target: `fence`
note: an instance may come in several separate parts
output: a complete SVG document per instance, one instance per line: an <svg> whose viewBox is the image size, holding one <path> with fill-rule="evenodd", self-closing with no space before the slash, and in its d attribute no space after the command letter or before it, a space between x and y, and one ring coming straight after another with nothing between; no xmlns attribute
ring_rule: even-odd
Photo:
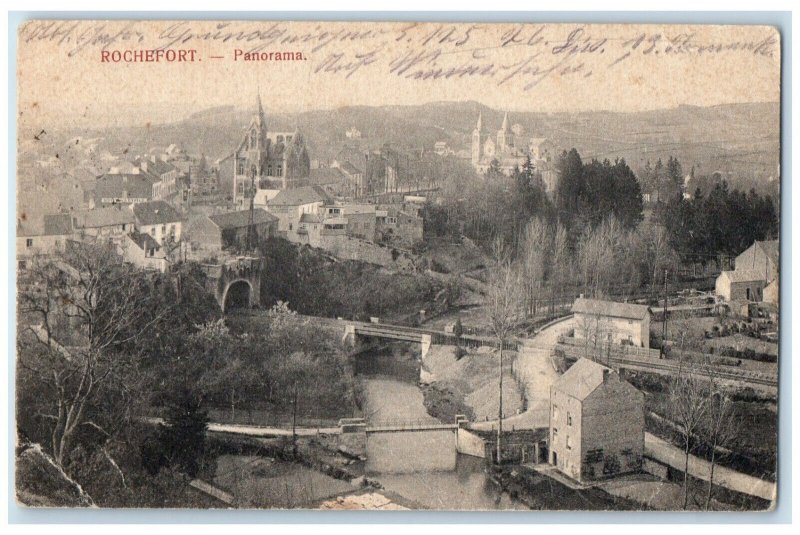
<svg viewBox="0 0 800 535"><path fill-rule="evenodd" d="M658 359L658 350L646 348L637 348L630 346L617 346L607 343L587 345L579 340L565 337L561 339L556 347L563 352L567 357L575 359L587 357L607 365L613 365L623 368L640 368L647 371L672 375L685 371L710 379L712 378L762 386L777 387L777 375L733 368L724 366L706 364L686 363L668 359Z"/></svg>

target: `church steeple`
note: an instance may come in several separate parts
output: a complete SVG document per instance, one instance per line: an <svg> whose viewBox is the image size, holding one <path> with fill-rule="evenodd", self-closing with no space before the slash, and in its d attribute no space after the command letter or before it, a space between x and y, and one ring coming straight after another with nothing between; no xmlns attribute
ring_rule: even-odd
<svg viewBox="0 0 800 535"><path fill-rule="evenodd" d="M480 111L476 126L475 131L480 133L481 131L482 133L482 114Z"/></svg>
<svg viewBox="0 0 800 535"><path fill-rule="evenodd" d="M501 130L503 132L508 132L509 130L508 112L505 112L504 118L502 123Z"/></svg>
<svg viewBox="0 0 800 535"><path fill-rule="evenodd" d="M510 141L511 135L509 130L508 119L508 113L506 112L504 116L503 122L501 127L497 134L497 149L498 153L502 153L506 152L509 146L511 145Z"/></svg>
<svg viewBox="0 0 800 535"><path fill-rule="evenodd" d="M260 127L266 127L266 121L264 112L262 104L260 97L260 91L257 94L257 121Z"/></svg>

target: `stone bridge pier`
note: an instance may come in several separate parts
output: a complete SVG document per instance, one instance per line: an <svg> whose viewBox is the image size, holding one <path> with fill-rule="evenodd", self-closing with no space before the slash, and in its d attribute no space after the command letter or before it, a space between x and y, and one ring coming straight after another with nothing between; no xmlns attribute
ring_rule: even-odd
<svg viewBox="0 0 800 535"><path fill-rule="evenodd" d="M251 308L258 305L260 297L261 274L263 267L263 262L261 258L248 256L222 258L218 263L206 263L201 265L207 276L207 287L214 295L223 313L235 308Z"/></svg>

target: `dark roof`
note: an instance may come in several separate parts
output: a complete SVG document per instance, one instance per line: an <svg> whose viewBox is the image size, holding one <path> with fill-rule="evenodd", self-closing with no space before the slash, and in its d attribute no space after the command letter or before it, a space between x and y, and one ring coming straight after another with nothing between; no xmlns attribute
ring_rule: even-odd
<svg viewBox="0 0 800 535"><path fill-rule="evenodd" d="M581 358L574 364L553 384L553 388L579 400L583 400L591 394L599 385L603 383L604 375L608 373L615 373L613 370L594 361L585 358Z"/></svg>
<svg viewBox="0 0 800 535"><path fill-rule="evenodd" d="M765 281L765 274L763 270L753 269L738 269L740 270L727 271L723 271L720 276L725 275L732 282L742 282Z"/></svg>
<svg viewBox="0 0 800 535"><path fill-rule="evenodd" d="M755 242L760 245L764 252L767 257L772 261L774 265L778 266L779 248L779 240L769 240L767 241Z"/></svg>
<svg viewBox="0 0 800 535"><path fill-rule="evenodd" d="M363 172L348 160L340 164L342 171L348 174L352 175L356 174L360 174Z"/></svg>
<svg viewBox="0 0 800 535"><path fill-rule="evenodd" d="M250 224L250 210L243 210L207 216L212 222L222 229L228 229L245 227ZM277 221L277 217L258 207L253 210L253 223L258 224Z"/></svg>
<svg viewBox="0 0 800 535"><path fill-rule="evenodd" d="M268 206L297 206L319 202L332 202L333 198L320 186L309 186L307 187L295 188L280 191L272 200L268 201Z"/></svg>
<svg viewBox="0 0 800 535"><path fill-rule="evenodd" d="M76 218L79 226L86 228L95 228L127 224L131 224L135 222L135 218L133 213L128 207L124 207L120 205L115 205L103 208L98 208L76 214Z"/></svg>
<svg viewBox="0 0 800 535"><path fill-rule="evenodd" d="M72 233L73 230L72 225L72 214L48 214L44 216L44 235L50 236L61 235L66 235Z"/></svg>
<svg viewBox="0 0 800 535"><path fill-rule="evenodd" d="M137 221L140 225L154 225L170 223L180 221L180 216L176 210L168 203L161 200L139 203L133 205L133 211L136 217Z"/></svg>
<svg viewBox="0 0 800 535"><path fill-rule="evenodd" d="M343 175L341 169L330 167L326 167L324 168L310 169L309 180L314 184L320 185L339 182L343 179Z"/></svg>
<svg viewBox="0 0 800 535"><path fill-rule="evenodd" d="M300 223L321 223L324 221L324 217L320 214L302 213L300 219Z"/></svg>
<svg viewBox="0 0 800 535"><path fill-rule="evenodd" d="M135 231L130 234L131 239L140 249L145 250L151 249L159 250L160 246L156 240L146 233L142 233Z"/></svg>
<svg viewBox="0 0 800 535"><path fill-rule="evenodd" d="M150 174L158 177L169 172L179 170L176 166L159 158L140 158L135 159L132 163L136 166Z"/></svg>
<svg viewBox="0 0 800 535"><path fill-rule="evenodd" d="M582 298L578 298L574 303L572 309L573 313L581 313L604 316L642 320L650 313L649 307L645 305L634 304Z"/></svg>
<svg viewBox="0 0 800 535"><path fill-rule="evenodd" d="M127 198L141 198L148 199L152 197L152 188L153 182L152 177L147 174L127 174L105 174L99 177L96 181L94 195L96 200L109 199L124 198L123 193L127 192Z"/></svg>

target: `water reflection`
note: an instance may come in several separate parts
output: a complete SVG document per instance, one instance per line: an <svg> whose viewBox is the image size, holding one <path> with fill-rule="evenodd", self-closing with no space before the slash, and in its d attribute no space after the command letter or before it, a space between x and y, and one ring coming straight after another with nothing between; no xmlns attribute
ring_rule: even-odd
<svg viewBox="0 0 800 535"><path fill-rule="evenodd" d="M523 505L499 493L485 475L483 459L457 454L453 431L431 431L369 434L367 441L367 472L389 490L430 509L460 510L527 509ZM361 354L355 368L365 381L365 414L370 422L401 421L437 421L425 410L423 394L418 387L419 367L411 347L398 344L389 348Z"/></svg>

